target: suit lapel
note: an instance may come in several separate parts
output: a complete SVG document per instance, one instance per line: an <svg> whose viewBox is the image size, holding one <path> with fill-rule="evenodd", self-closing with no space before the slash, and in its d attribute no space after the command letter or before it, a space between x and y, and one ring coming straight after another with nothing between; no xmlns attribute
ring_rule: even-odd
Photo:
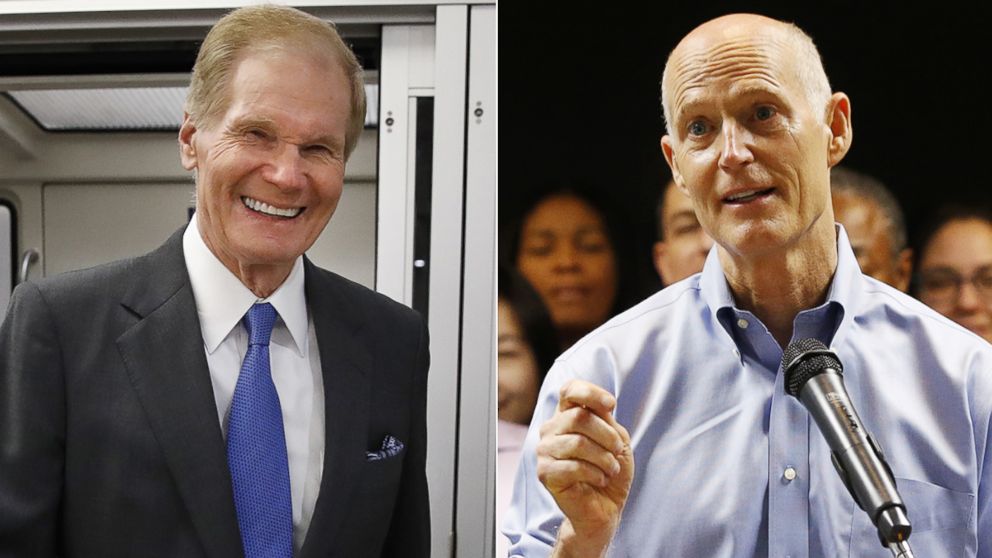
<svg viewBox="0 0 992 558"><path fill-rule="evenodd" d="M238 556L242 553L225 450L203 345L199 321L182 251L182 229L159 249L135 263L137 277L122 301L123 305L137 317L137 322L118 338L117 344L132 384L144 409L208 556L216 558Z"/></svg>
<svg viewBox="0 0 992 558"><path fill-rule="evenodd" d="M325 446L322 479L311 523L300 558L328 556L331 551L345 517L349 510L353 491L360 481L361 469L365 464L366 434L369 418L370 384L368 375L372 365L372 357L359 335L363 316L357 306L341 294L330 275L306 261L306 292L308 305L312 313L319 350L324 388L325 424Z"/></svg>

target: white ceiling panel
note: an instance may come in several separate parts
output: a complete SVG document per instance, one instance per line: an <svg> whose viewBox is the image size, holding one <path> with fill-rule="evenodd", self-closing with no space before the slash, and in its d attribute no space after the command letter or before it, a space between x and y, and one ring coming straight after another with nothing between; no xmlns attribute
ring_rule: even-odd
<svg viewBox="0 0 992 558"><path fill-rule="evenodd" d="M84 130L157 130L178 129L183 117L183 108L187 87L165 87L161 88L106 88L100 89L26 90L12 91L7 93L45 129L53 131Z"/></svg>
<svg viewBox="0 0 992 558"><path fill-rule="evenodd" d="M22 89L7 92L19 105L47 131L124 131L177 130L183 118L183 109L187 87L121 87L115 88L44 89ZM368 101L365 126L376 127L378 119L378 84L365 84Z"/></svg>

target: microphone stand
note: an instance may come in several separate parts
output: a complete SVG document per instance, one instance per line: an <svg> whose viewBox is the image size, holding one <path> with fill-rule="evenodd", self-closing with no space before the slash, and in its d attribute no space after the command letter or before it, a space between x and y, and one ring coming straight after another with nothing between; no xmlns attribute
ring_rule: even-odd
<svg viewBox="0 0 992 558"><path fill-rule="evenodd" d="M894 558L915 558L907 540L905 541L899 541L890 543L889 546Z"/></svg>

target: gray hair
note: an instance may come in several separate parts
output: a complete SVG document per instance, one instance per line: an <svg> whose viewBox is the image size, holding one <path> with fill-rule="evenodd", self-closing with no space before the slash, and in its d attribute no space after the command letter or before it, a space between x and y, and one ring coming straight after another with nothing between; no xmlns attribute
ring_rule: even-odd
<svg viewBox="0 0 992 558"><path fill-rule="evenodd" d="M351 99L345 137L345 158L349 157L355 148L364 126L367 101L364 86L363 71L354 53L343 41L334 25L319 18L292 7L264 4L239 8L223 16L210 30L201 44L193 70L185 106L186 112L200 125L211 123L227 110L231 95L230 85L236 66L244 52L276 47L287 44L304 46L316 52L329 52L341 68L349 82Z"/></svg>

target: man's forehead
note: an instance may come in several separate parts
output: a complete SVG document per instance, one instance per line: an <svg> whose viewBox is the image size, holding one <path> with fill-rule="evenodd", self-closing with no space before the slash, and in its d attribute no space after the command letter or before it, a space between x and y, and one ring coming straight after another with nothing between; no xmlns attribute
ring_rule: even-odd
<svg viewBox="0 0 992 558"><path fill-rule="evenodd" d="M842 214L846 218L859 218L864 221L878 224L881 229L888 225L889 219L882 206L875 198L855 191L841 190L834 190L831 195L836 214Z"/></svg>
<svg viewBox="0 0 992 558"><path fill-rule="evenodd" d="M228 97L223 119L228 127L256 126L284 133L291 131L308 139L322 139L335 135L341 111L328 110L329 106L350 103L351 90L341 65L318 55L308 58L304 55L293 57L290 52L271 49L250 53L238 61L229 85ZM300 82L291 79L294 71L299 75L306 75L328 85L325 87L300 87ZM293 62L288 67L286 60Z"/></svg>
<svg viewBox="0 0 992 558"><path fill-rule="evenodd" d="M835 204L847 206L854 208L856 207L875 210L880 210L881 206L873 197L854 190L845 189L834 187L832 190L832 194Z"/></svg>
<svg viewBox="0 0 992 558"><path fill-rule="evenodd" d="M741 22L736 18L727 17L709 22L693 31L676 47L668 61L665 88L677 115L685 104L691 102L710 85L718 85L720 93L727 91L726 82L733 82L734 94L746 94L763 89L778 90L789 80L787 74L796 73L796 42L783 23L763 18Z"/></svg>
<svg viewBox="0 0 992 558"><path fill-rule="evenodd" d="M729 42L742 38L782 37L788 35L786 24L766 17L752 14L731 14L705 22L693 30L682 39L673 52L673 57L681 51L699 49L706 50L713 44Z"/></svg>
<svg viewBox="0 0 992 558"><path fill-rule="evenodd" d="M670 86L675 94L679 95L688 88L700 87L717 81L730 80L736 81L752 79L756 82L750 88L757 88L765 81L769 87L778 87L789 56L786 41L780 37L756 36L735 36L719 42L702 42L688 47L674 56L670 62L672 66Z"/></svg>

